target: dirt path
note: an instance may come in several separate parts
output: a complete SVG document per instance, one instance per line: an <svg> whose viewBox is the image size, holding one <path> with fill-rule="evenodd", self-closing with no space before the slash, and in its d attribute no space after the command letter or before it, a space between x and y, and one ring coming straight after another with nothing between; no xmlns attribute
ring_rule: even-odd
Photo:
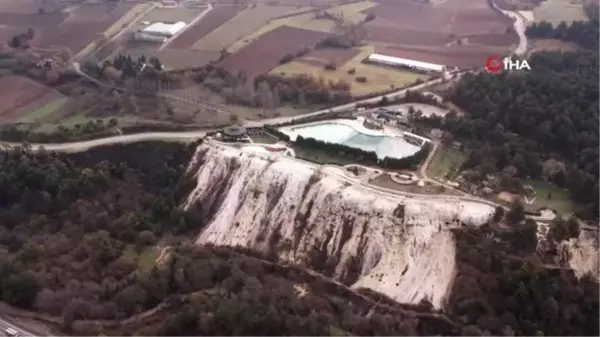
<svg viewBox="0 0 600 337"><path fill-rule="evenodd" d="M155 264L160 264L164 263L167 259L169 255L171 248L171 246L167 246L163 248L162 248L160 253L156 260L155 259Z"/></svg>

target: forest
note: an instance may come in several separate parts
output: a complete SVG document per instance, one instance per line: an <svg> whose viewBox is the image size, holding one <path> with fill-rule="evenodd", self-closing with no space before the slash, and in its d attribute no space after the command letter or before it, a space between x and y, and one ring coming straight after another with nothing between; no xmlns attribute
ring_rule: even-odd
<svg viewBox="0 0 600 337"><path fill-rule="evenodd" d="M587 219L598 217L598 130L599 116L598 93L598 52L539 52L529 58L532 72L508 72L497 75L481 74L464 76L448 96L450 100L470 114L460 118L450 112L443 120L435 119L427 121L433 126L444 128L473 150L461 169L477 169L482 179L488 174L511 170L520 178L543 179L561 187L568 188L574 200L580 205L576 214Z"/></svg>
<svg viewBox="0 0 600 337"><path fill-rule="evenodd" d="M0 299L19 307L76 318L113 318L127 316L142 308L151 308L152 302L138 307L139 281L133 273L137 268L134 258L166 235L175 236L188 233L202 222L176 207L189 186L184 173L195 147L169 143L140 143L135 145L100 148L68 156L44 151L36 154L25 148L0 153L0 250Z"/></svg>

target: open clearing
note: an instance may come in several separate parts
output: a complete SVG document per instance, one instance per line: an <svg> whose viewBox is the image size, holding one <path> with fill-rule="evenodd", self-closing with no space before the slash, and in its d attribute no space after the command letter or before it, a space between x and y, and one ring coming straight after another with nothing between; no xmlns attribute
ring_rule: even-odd
<svg viewBox="0 0 600 337"><path fill-rule="evenodd" d="M279 142L279 141L276 137L265 134L261 134L263 135L255 135L250 137L253 143L270 144L274 144Z"/></svg>
<svg viewBox="0 0 600 337"><path fill-rule="evenodd" d="M156 7L149 12L141 18L141 21L160 22L175 22L182 21L187 24L194 20L197 16L203 12L207 8L192 8L180 7L174 8Z"/></svg>
<svg viewBox="0 0 600 337"><path fill-rule="evenodd" d="M124 251L121 258L127 260L132 261L136 263L139 271L146 272L150 270L155 265L155 261L158 257L160 252L158 247L147 247L142 251L138 253L134 245L128 245Z"/></svg>
<svg viewBox="0 0 600 337"><path fill-rule="evenodd" d="M547 208L555 210L558 214L564 215L572 213L574 209L574 205L567 190L562 189L547 182L534 180L524 180L522 185L528 185L532 186L535 192L536 198L532 204L527 206L536 210L540 208Z"/></svg>
<svg viewBox="0 0 600 337"><path fill-rule="evenodd" d="M52 92L47 93L43 96L48 96L47 98L43 97L33 102L35 106L31 107L28 105L22 108L18 114L22 116L19 120L19 122L28 123L37 122L41 121L46 120L52 117L52 114L56 112L68 101L68 97L63 97L56 99L56 93ZM49 101L50 102L40 107L41 102Z"/></svg>
<svg viewBox="0 0 600 337"><path fill-rule="evenodd" d="M428 176L442 181L447 180L452 180L457 173L463 163L466 159L466 155L460 151L450 148L445 148L439 147L426 171ZM451 175L448 177L445 175Z"/></svg>
<svg viewBox="0 0 600 337"><path fill-rule="evenodd" d="M234 52L241 49L252 42L248 34L260 28L266 24L271 20L279 17L307 11L312 9L312 7L264 5L253 5L213 31L197 42L194 46L195 49L206 50L221 50L225 48L230 52Z"/></svg>
<svg viewBox="0 0 600 337"><path fill-rule="evenodd" d="M554 39L531 39L531 52L535 52L544 50L547 51L560 51L565 52L576 51L582 49L576 43Z"/></svg>
<svg viewBox="0 0 600 337"><path fill-rule="evenodd" d="M581 3L575 3L575 4L568 0L546 0L533 10L534 16L536 22L547 21L554 24L558 24L562 21L569 22L581 20L583 21L588 19Z"/></svg>
<svg viewBox="0 0 600 337"><path fill-rule="evenodd" d="M41 108L51 102L64 97L50 88L39 84L26 78L21 76L10 75L8 76L0 77L0 92L2 96L2 100L0 100L0 122L15 122L21 118L21 109L27 105L31 109L36 109Z"/></svg>
<svg viewBox="0 0 600 337"><path fill-rule="evenodd" d="M357 48L350 48L346 49L340 48L321 48L310 51L308 54L296 59L297 61L311 65L316 66L324 67L326 65L332 64L337 66L342 65L346 63L351 60L359 54L361 50Z"/></svg>
<svg viewBox="0 0 600 337"><path fill-rule="evenodd" d="M273 20L267 24L254 31L228 48L229 52L233 52L240 49L256 40L265 34L274 30L280 27L286 26L329 33L333 31L336 26L335 21L328 19L316 19L314 10L311 12ZM366 15L361 12L376 5L376 3L369 1L363 1L354 3L341 5L325 10L329 13L341 18L346 22L353 22L355 23L363 21Z"/></svg>
<svg viewBox="0 0 600 337"><path fill-rule="evenodd" d="M214 8L192 26L187 29L172 42L169 46L169 48L178 49L183 49L192 47L196 42L208 34L228 21L240 12L243 8L239 6L221 6Z"/></svg>
<svg viewBox="0 0 600 337"><path fill-rule="evenodd" d="M325 38L325 33L300 29L291 27L283 26L262 36L255 42L234 54L227 57L219 64L230 72L243 71L249 80L260 74L266 73L273 68L277 66L282 58L288 54L295 54L307 48L312 48L319 42Z"/></svg>
<svg viewBox="0 0 600 337"><path fill-rule="evenodd" d="M363 59L373 52L373 46L366 46L361 48L359 54L343 65L338 66L337 70L333 71L326 70L321 66L316 66L305 63L302 61L293 61L283 65L279 66L271 71L272 74L282 74L285 76L291 76L305 74L310 74L317 78L321 77L326 81L330 80L335 81L343 80L351 85L351 95L358 96L371 93L385 91L396 88L400 88L413 83L419 79L426 80L429 76L405 70L388 67L362 63ZM367 83L360 83L356 81L356 78L362 76L367 77ZM350 74L347 72L351 69L355 69L355 74Z"/></svg>

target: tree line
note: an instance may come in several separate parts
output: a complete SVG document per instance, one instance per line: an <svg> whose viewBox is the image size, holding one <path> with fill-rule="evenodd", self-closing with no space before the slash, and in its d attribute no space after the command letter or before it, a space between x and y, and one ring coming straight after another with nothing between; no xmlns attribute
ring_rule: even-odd
<svg viewBox="0 0 600 337"><path fill-rule="evenodd" d="M550 38L574 42L579 44L584 47L595 50L597 51L599 46L600 32L598 17L597 17L587 21L576 21L568 24L563 21L555 27L551 23L544 21L538 23L534 23L527 27L526 31L526 35L531 38Z"/></svg>
<svg viewBox="0 0 600 337"><path fill-rule="evenodd" d="M351 99L349 91L350 85L342 81L327 81L307 75L303 75L291 77L286 77L275 75L259 75L250 82L243 71L233 74L222 68L210 64L194 70L191 76L194 81L201 84L208 89L218 94L228 102L233 104L270 109L274 109L283 105L307 106L312 105L340 104L347 102Z"/></svg>
<svg viewBox="0 0 600 337"><path fill-rule="evenodd" d="M386 157L380 160L374 151L367 151L357 148L335 143L324 142L313 138L305 138L298 135L294 143L296 146L325 152L342 157L346 157L366 165L373 165L388 169L400 170L404 169L415 170L423 161L428 155L431 150L431 144L425 143L415 154L401 158L396 158Z"/></svg>

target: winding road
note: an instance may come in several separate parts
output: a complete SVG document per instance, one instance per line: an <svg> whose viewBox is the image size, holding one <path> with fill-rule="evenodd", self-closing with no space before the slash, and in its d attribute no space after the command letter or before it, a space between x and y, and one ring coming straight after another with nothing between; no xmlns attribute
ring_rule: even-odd
<svg viewBox="0 0 600 337"><path fill-rule="evenodd" d="M519 38L519 44L513 52L514 55L520 56L524 55L527 50L528 46L528 41L525 33L526 29L526 24L523 17L516 12L501 9L494 1L491 1L492 7L497 10L501 12L506 16L513 20L513 25L516 32Z"/></svg>

